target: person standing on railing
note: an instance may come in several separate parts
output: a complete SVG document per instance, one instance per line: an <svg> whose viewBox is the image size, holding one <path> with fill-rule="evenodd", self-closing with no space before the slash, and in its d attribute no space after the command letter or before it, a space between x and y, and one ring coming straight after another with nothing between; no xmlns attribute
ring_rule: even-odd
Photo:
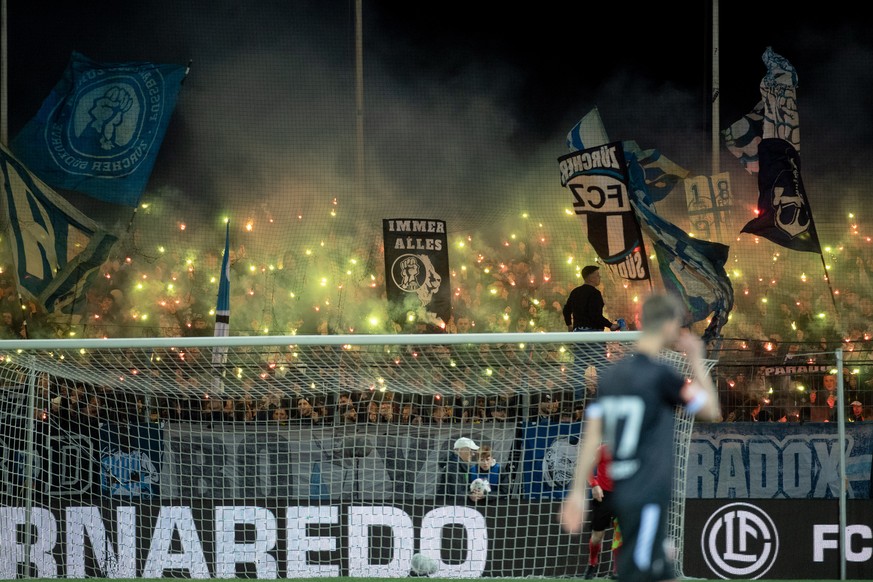
<svg viewBox="0 0 873 582"><path fill-rule="evenodd" d="M602 281L598 266L590 265L583 268L581 272L584 283L571 291L563 308L563 315L568 331L603 331L605 327L613 331L619 330L621 326L618 322L614 323L603 316L604 302L603 296L598 287Z"/></svg>
<svg viewBox="0 0 873 582"><path fill-rule="evenodd" d="M601 283L601 275L598 265L588 265L582 269L581 273L584 283L571 291L563 308L563 316L569 332L602 332L606 327L611 331L618 331L624 327L621 319L614 323L603 316L604 300L602 293L598 288ZM578 343L573 347L574 359L575 389L574 394L577 400L584 400L584 387L593 382L594 378L587 378L585 373L590 365L599 373L607 361L601 347L590 344Z"/></svg>

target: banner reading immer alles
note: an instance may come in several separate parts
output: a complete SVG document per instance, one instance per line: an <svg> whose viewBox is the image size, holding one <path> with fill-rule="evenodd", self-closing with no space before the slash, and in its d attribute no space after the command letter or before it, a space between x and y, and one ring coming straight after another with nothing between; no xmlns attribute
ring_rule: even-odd
<svg viewBox="0 0 873 582"><path fill-rule="evenodd" d="M383 231L386 290L391 312L396 321L409 322L409 312L413 315L412 319L444 328L451 316L451 291L446 221L423 219L383 219Z"/></svg>

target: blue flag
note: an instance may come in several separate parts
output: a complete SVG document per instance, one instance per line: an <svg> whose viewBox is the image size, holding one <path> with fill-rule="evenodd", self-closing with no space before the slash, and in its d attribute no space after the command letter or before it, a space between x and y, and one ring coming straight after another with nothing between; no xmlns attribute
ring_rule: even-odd
<svg viewBox="0 0 873 582"><path fill-rule="evenodd" d="M757 147L759 196L758 201L758 216L745 225L742 232L760 236L793 250L821 253L820 244L801 175L799 123L796 95L798 80L797 72L789 61L768 47L762 58L768 70L760 82L763 111L761 129L762 135Z"/></svg>
<svg viewBox="0 0 873 582"><path fill-rule="evenodd" d="M229 336L230 296L229 244L229 222L227 222L225 246L223 254L216 309L214 335L216 337L225 337ZM213 350L212 364L221 374L216 376L213 382L214 391L221 393L222 389L222 378L224 374L223 367L227 360L227 347L218 347Z"/></svg>
<svg viewBox="0 0 873 582"><path fill-rule="evenodd" d="M4 147L0 146L0 169L3 179L2 204L5 210L6 228L11 248L19 292L49 313L72 314L78 300L83 299L84 295L117 239L71 205L35 176Z"/></svg>
<svg viewBox="0 0 873 582"><path fill-rule="evenodd" d="M632 153L626 153L630 179L630 194L632 203L644 230L653 241L661 275L666 289L681 299L688 309L689 319L686 323L701 321L712 313L712 318L703 338L708 339L720 336L722 327L726 324L734 302L733 289L724 267L728 257L729 249L726 245L692 238L680 228L657 214L646 187L644 170Z"/></svg>
<svg viewBox="0 0 873 582"><path fill-rule="evenodd" d="M598 108L594 106L568 133L566 143L569 151L574 152L589 148L599 146L609 142Z"/></svg>
<svg viewBox="0 0 873 582"><path fill-rule="evenodd" d="M654 202L660 201L670 194L677 184L689 176L690 172L664 156L656 149L642 150L635 140L623 141L624 152L633 153L644 170L646 186L649 194Z"/></svg>
<svg viewBox="0 0 873 582"><path fill-rule="evenodd" d="M581 422L528 421L521 424L523 443L522 471L521 480L524 495L531 501L563 499L566 495L572 481L581 427Z"/></svg>
<svg viewBox="0 0 873 582"><path fill-rule="evenodd" d="M136 206L146 186L168 126L186 70L183 65L144 62L100 63L74 51L63 76L43 103L37 114L12 141L11 148L15 155L46 183L55 188L76 191L107 202L128 206Z"/></svg>

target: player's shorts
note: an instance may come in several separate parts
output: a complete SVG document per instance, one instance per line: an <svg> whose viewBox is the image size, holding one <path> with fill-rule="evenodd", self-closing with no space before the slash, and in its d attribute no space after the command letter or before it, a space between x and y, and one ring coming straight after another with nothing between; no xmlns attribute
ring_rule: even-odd
<svg viewBox="0 0 873 582"><path fill-rule="evenodd" d="M666 506L654 502L640 506L617 507L617 517L620 524L623 541L622 550L618 555L618 572L622 582L656 582L675 578L673 558L666 555L665 547L666 537Z"/></svg>
<svg viewBox="0 0 873 582"><path fill-rule="evenodd" d="M604 531L611 526L614 516L615 518L612 497L612 492L603 490L603 501L592 500L591 505L591 531Z"/></svg>

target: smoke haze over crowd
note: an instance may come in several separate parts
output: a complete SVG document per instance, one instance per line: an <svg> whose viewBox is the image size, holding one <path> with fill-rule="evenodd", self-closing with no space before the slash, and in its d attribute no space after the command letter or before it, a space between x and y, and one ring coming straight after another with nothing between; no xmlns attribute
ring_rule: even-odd
<svg viewBox="0 0 873 582"><path fill-rule="evenodd" d="M75 50L101 61L193 62L140 209L135 212L70 194L81 208L122 233L122 240L78 320L66 322L85 335L175 334L211 326L225 218L231 219L232 278L231 333L390 332L384 294L380 220L399 216L447 220L457 315L474 323L470 331L563 330L558 305L579 281L578 270L596 258L578 218L566 213L571 197L560 185L556 158L564 153L566 131L595 105L612 140L635 140L644 148L655 148L694 174L709 174L710 16L705 2L671 3L671 9L535 5L516 12L460 3L432 7L400 2L364 2L365 182L355 180L355 83L354 2L157 2L123 5L100 1L81 6L36 2L9 6L9 120L11 137L34 115ZM863 296L868 290L865 237L873 233L863 202L871 181L867 169L873 126L869 96L873 45L859 22L809 8L765 20L743 7L721 6L721 128L753 108L764 69L760 56L769 45L798 69L803 176L835 286ZM818 257L738 235L758 199L755 181L723 147L720 166L733 180L736 231L720 238L732 248L729 270L739 302L726 335L754 335L753 322L775 320L788 331L794 312L835 316ZM649 291L648 285L604 277L610 317L634 317L636 299ZM681 186L657 207L668 219L690 230ZM850 332L851 323L843 320L808 333ZM97 319L103 297L114 298Z"/></svg>

